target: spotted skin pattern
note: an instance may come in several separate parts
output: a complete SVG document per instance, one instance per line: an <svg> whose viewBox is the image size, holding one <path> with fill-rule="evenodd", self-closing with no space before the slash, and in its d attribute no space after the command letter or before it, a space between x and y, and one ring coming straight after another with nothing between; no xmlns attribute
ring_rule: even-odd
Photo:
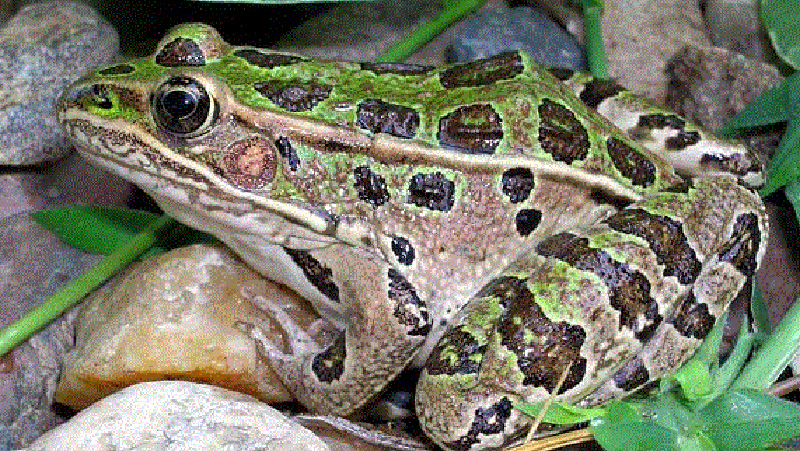
<svg viewBox="0 0 800 451"><path fill-rule="evenodd" d="M424 366L415 401L423 431L446 449L468 451L499 448L519 439L529 424L512 405L551 397L581 405L597 404L644 387L686 360L755 270L763 254L767 236L763 204L749 188L760 184L760 164L740 145L718 139L698 127L631 94L614 83L563 70L545 71L520 52L508 52L483 60L443 67L327 61L245 46L231 46L206 24L183 24L165 35L153 56L100 69L74 84L59 101L58 118L86 158L138 184L176 219L216 235L256 269L305 297L339 332L330 344L297 338L286 351L260 341L262 351L300 401L314 411L346 415L360 408L408 365ZM270 313L284 319L281 306L270 306Z"/></svg>

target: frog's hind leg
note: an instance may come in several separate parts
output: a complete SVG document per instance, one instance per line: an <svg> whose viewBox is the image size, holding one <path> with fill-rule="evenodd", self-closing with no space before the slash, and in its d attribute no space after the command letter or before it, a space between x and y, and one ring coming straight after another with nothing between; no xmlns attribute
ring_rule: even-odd
<svg viewBox="0 0 800 451"><path fill-rule="evenodd" d="M703 175L727 173L735 176L743 183L753 189L764 184L763 170L764 162L741 142L717 137L708 131L643 97L625 89L611 80L595 79L589 74L566 71L554 71L554 75L572 89L581 100L615 125L632 139L670 162L680 174L691 177Z"/></svg>
<svg viewBox="0 0 800 451"><path fill-rule="evenodd" d="M309 409L316 412L341 415L348 415L359 408L373 397L409 363L430 329L426 307L413 288L400 273L369 252L349 246L337 244L320 249L306 250L284 249L291 258L287 265L294 265L295 280L283 280L298 292L310 293L316 289L317 300L310 299L318 311L344 328L331 343L314 343L290 317L275 306L266 305L277 321L283 324L291 337L290 349L285 352L258 336L252 337L260 342L260 348L290 391Z"/></svg>
<svg viewBox="0 0 800 451"><path fill-rule="evenodd" d="M609 380L622 383L611 396L620 396L675 369L690 356L700 339L674 341L676 331L696 334L707 333L707 326L694 321L713 322L752 274L763 254L767 237L766 216L758 196L727 175L698 178L682 192L674 190L653 194L598 222L547 237L482 288L463 309L431 353L417 389L417 410L423 430L444 448L463 451L495 449L518 437L527 427L527 420L511 407L516 401L541 402L552 396L559 402L581 404ZM649 364L647 373L626 370L642 368L635 362Z"/></svg>

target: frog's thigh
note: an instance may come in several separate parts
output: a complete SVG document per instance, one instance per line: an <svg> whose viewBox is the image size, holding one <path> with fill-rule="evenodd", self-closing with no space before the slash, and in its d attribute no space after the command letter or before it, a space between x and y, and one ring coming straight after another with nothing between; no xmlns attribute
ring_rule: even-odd
<svg viewBox="0 0 800 451"><path fill-rule="evenodd" d="M426 305L417 295L414 289L399 272L368 252L345 245L334 245L326 248L308 251L286 250L311 284L327 299L326 305L316 302L318 310L334 314L345 327L335 341L319 352L310 350L282 358L281 363L287 383L301 402L312 410L345 415L358 408L378 392L408 364L430 329Z"/></svg>

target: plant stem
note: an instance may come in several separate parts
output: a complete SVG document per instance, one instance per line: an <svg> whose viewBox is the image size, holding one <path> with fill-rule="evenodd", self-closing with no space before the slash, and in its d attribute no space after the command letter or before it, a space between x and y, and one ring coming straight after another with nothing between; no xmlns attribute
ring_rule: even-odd
<svg viewBox="0 0 800 451"><path fill-rule="evenodd" d="M410 35L388 49L376 58L374 62L398 62L402 61L452 24L467 14L477 9L484 4L486 0L465 0L456 2L443 2L446 6L437 17L423 24Z"/></svg>
<svg viewBox="0 0 800 451"><path fill-rule="evenodd" d="M36 333L77 303L111 276L130 263L154 244L160 231L173 224L174 220L167 216L162 216L149 224L138 234L95 266L67 285L58 292L14 323L0 331L0 356L4 355Z"/></svg>

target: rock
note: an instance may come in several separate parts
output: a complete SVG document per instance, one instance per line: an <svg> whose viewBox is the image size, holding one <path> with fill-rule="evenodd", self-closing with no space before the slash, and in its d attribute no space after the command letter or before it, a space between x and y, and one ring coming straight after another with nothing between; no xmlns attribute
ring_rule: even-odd
<svg viewBox="0 0 800 451"><path fill-rule="evenodd" d="M68 313L55 321L4 357L0 357L0 451L27 445L43 432L62 421L51 407L63 357L73 343L75 313ZM34 222L27 213L0 219L0 292L3 296L0 311L0 328L8 326L60 289L64 284L98 262L100 257L86 254L66 246L55 236Z"/></svg>
<svg viewBox="0 0 800 451"><path fill-rule="evenodd" d="M281 50L298 53L308 56L351 61L369 61L403 38L420 25L434 17L439 11L440 7L437 3L423 0L410 0L402 2L345 2L332 8L328 12L310 20L281 37L274 47ZM427 60L424 64L433 64L439 62ZM421 63L413 59L406 62Z"/></svg>
<svg viewBox="0 0 800 451"><path fill-rule="evenodd" d="M6 23L0 32L0 120L0 165L29 165L61 158L72 149L56 122L54 111L55 100L66 86L81 76L90 68L111 61L118 53L118 38L115 30L89 7L79 2L53 1L32 4L22 9Z"/></svg>
<svg viewBox="0 0 800 451"><path fill-rule="evenodd" d="M531 54L536 61L546 66L562 67L577 70L585 70L585 56L582 49L574 38L545 14L528 7L485 9L473 14L457 32L451 45L449 60L459 62L488 57L509 50L522 50Z"/></svg>
<svg viewBox="0 0 800 451"><path fill-rule="evenodd" d="M122 449L133 449L153 451L172 450L208 450L251 451L256 449L267 451L325 451L329 449L320 439L276 410L247 395L212 386L182 381L162 381L136 384L107 397L79 413L68 422L48 432L23 451L114 451Z"/></svg>
<svg viewBox="0 0 800 451"><path fill-rule="evenodd" d="M680 49L666 64L666 73L669 78L669 88L666 94L666 105L687 118L712 130L720 129L728 119L740 111L762 93L781 82L783 78L778 70L771 65L750 59L738 53L715 47L688 45Z"/></svg>
<svg viewBox="0 0 800 451"><path fill-rule="evenodd" d="M65 357L63 373L55 399L78 410L121 388L138 382L163 379L177 379L209 383L248 394L269 402L290 401L291 397L258 351L256 344L246 331L257 328L281 347L284 339L282 327L258 307L259 299L296 307L291 311L301 324L315 324L310 307L291 292L267 280L247 267L228 250L219 246L195 245L174 250L137 263L90 296L79 315L76 327L76 348Z"/></svg>

